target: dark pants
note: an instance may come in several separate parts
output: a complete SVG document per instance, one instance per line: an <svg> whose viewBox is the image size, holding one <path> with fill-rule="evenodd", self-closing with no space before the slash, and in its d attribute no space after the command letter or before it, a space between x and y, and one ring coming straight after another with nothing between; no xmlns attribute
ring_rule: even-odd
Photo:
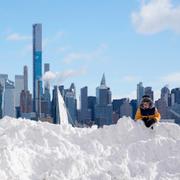
<svg viewBox="0 0 180 180"><path fill-rule="evenodd" d="M144 123L147 128L151 127L152 125L156 123L156 120L153 119L143 118Z"/></svg>

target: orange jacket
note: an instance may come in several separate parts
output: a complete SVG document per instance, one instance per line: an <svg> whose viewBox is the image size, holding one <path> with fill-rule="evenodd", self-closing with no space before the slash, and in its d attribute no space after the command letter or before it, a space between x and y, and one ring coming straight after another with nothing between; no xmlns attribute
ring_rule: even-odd
<svg viewBox="0 0 180 180"><path fill-rule="evenodd" d="M138 109L135 116L135 120L142 120L144 118L155 119L156 121L160 121L161 116L157 109L156 109L154 114L153 115L145 116L144 117L141 113L141 111L139 107Z"/></svg>

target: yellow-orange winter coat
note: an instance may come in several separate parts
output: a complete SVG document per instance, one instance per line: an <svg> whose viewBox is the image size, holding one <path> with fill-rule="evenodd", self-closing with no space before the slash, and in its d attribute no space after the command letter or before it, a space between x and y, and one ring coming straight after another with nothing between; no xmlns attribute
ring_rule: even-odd
<svg viewBox="0 0 180 180"><path fill-rule="evenodd" d="M157 109L158 108L152 107L154 108L144 109L140 107L139 107L137 111L135 116L135 120L142 120L144 118L155 119L156 121L160 121L161 116Z"/></svg>

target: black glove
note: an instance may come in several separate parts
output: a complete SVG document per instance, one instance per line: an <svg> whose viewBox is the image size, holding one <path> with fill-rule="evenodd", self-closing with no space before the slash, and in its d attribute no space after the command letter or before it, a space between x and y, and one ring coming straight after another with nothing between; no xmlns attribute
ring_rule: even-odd
<svg viewBox="0 0 180 180"><path fill-rule="evenodd" d="M144 121L145 125L147 128L151 127L155 122L156 124L156 120L154 119L149 119L146 121Z"/></svg>
<svg viewBox="0 0 180 180"><path fill-rule="evenodd" d="M145 123L150 119L146 117L142 118L142 119L144 122Z"/></svg>

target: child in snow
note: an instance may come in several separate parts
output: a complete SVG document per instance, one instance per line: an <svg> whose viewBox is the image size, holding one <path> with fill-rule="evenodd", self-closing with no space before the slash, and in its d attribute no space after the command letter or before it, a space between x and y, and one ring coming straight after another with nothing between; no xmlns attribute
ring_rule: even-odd
<svg viewBox="0 0 180 180"><path fill-rule="evenodd" d="M158 113L157 107L156 109L153 105L153 102L149 96L145 95L146 96L143 96L141 103L136 113L135 119L136 121L140 120L144 121L145 126L148 128L152 126L154 124L159 121L161 117L159 111Z"/></svg>

